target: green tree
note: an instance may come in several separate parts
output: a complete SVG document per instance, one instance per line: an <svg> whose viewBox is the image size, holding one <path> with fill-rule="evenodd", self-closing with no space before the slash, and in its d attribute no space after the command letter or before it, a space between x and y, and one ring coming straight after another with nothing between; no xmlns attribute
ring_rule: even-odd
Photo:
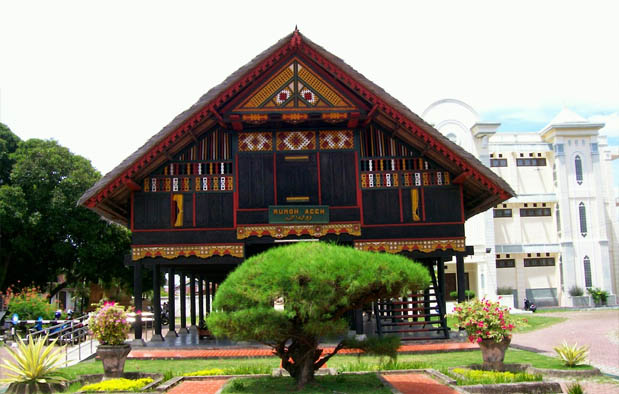
<svg viewBox="0 0 619 394"><path fill-rule="evenodd" d="M14 163L13 159L9 156L16 150L20 140L7 126L0 122L0 186L8 182L11 170Z"/></svg>
<svg viewBox="0 0 619 394"><path fill-rule="evenodd" d="M304 242L293 245L273 248L246 261L226 278L218 290L213 305L214 312L208 317L207 324L216 336L226 336L236 340L253 340L269 345L282 360L282 365L296 380L299 388L312 381L316 370L346 345L346 341L341 341L330 354L324 355L318 347L319 338L344 334L347 330L346 312L358 309L377 299L396 297L408 292L426 288L431 280L425 267L402 256L358 251L352 248L323 243ZM274 302L280 299L284 302L284 310L274 310Z"/></svg>
<svg viewBox="0 0 619 394"><path fill-rule="evenodd" d="M122 278L124 283L130 283L131 271L123 265L124 254L128 253L130 241L129 232L123 227L104 221L95 213L76 205L78 198L101 177L87 159L73 153L53 140L30 139L19 143L17 149L8 156L13 163L8 181L0 186L0 241L2 245L0 252L0 290L12 284L19 288L32 283L44 288L56 280L58 274L65 274L66 281L51 289L53 294L71 283L96 282L108 283L114 279Z"/></svg>

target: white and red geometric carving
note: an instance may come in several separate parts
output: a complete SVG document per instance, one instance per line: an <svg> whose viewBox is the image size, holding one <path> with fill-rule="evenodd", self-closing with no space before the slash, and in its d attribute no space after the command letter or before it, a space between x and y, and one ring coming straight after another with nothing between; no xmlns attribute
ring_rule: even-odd
<svg viewBox="0 0 619 394"><path fill-rule="evenodd" d="M321 131L319 134L319 141L320 149L326 150L333 149L352 149L354 145L353 133L352 130L338 130L336 131Z"/></svg>
<svg viewBox="0 0 619 394"><path fill-rule="evenodd" d="M315 142L315 131L300 131L298 132L278 132L276 135L276 146L278 151L312 150L316 149Z"/></svg>
<svg viewBox="0 0 619 394"><path fill-rule="evenodd" d="M255 132L253 133L239 133L238 138L239 147L239 151L272 151L272 133L268 132Z"/></svg>

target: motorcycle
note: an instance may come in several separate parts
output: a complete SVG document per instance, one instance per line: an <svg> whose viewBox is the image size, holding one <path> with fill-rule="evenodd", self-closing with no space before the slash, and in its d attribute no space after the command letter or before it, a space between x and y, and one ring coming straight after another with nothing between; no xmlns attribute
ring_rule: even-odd
<svg viewBox="0 0 619 394"><path fill-rule="evenodd" d="M530 302L526 297L524 300L524 309L527 311L532 311L534 314L537 308L535 304Z"/></svg>

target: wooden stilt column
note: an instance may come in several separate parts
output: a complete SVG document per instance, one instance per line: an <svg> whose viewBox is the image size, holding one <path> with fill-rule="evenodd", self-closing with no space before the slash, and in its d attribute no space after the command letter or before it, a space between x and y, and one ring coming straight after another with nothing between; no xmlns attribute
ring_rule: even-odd
<svg viewBox="0 0 619 394"><path fill-rule="evenodd" d="M206 314L208 315L211 311L211 302L210 297L211 293L210 284L209 280L207 278L205 285L206 285L205 290Z"/></svg>
<svg viewBox="0 0 619 394"><path fill-rule="evenodd" d="M363 313L361 309L356 309L358 310L354 310L354 320L356 335L359 336L364 334L363 319Z"/></svg>
<svg viewBox="0 0 619 394"><path fill-rule="evenodd" d="M191 329L193 330L197 330L196 321L196 307L195 280L195 274L192 273L190 276L190 315Z"/></svg>
<svg viewBox="0 0 619 394"><path fill-rule="evenodd" d="M171 267L168 271L168 304L169 330L165 337L177 337L178 335L175 329L175 269Z"/></svg>
<svg viewBox="0 0 619 394"><path fill-rule="evenodd" d="M204 325L204 279L203 275L199 275L199 281L198 279L199 286L198 291L199 289L199 301L198 305L199 321L199 325L202 326Z"/></svg>
<svg viewBox="0 0 619 394"><path fill-rule="evenodd" d="M458 303L464 302L466 297L465 296L465 291L466 287L465 280L465 274L464 257L459 254L456 258L457 282Z"/></svg>
<svg viewBox="0 0 619 394"><path fill-rule="evenodd" d="M160 287L160 266L157 264L153 264L153 302L154 324L154 333L151 341L157 342L164 341L164 338L162 337L161 324L161 310Z"/></svg>
<svg viewBox="0 0 619 394"><path fill-rule="evenodd" d="M136 313L136 317L134 325L134 339L131 343L132 346L144 346L144 341L142 338L142 323L141 314L143 306L142 303L142 266L140 261L135 261L133 266L134 270L134 305Z"/></svg>
<svg viewBox="0 0 619 394"><path fill-rule="evenodd" d="M445 282L445 266L443 258L439 257L437 260L437 284L438 288L434 291L437 291L440 297L437 297L439 301L441 306L442 314L446 314L446 305Z"/></svg>
<svg viewBox="0 0 619 394"><path fill-rule="evenodd" d="M186 317L186 277L184 272L180 274L180 284L179 288L180 304L180 332L184 333L187 332Z"/></svg>

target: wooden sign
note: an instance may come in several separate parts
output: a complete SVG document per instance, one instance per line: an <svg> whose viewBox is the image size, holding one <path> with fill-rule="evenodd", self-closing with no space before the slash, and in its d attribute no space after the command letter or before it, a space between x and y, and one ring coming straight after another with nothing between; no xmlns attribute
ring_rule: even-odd
<svg viewBox="0 0 619 394"><path fill-rule="evenodd" d="M314 223L329 223L329 207L324 205L300 205L280 206L269 206L269 223L276 224Z"/></svg>

